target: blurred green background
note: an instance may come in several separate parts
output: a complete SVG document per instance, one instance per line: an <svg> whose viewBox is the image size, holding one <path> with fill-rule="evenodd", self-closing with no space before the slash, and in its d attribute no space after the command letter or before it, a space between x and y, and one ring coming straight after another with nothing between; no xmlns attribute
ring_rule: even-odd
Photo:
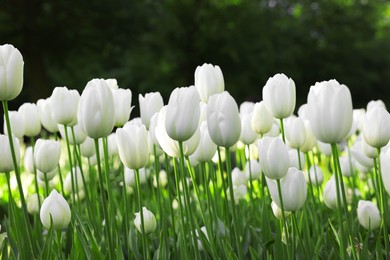
<svg viewBox="0 0 390 260"><path fill-rule="evenodd" d="M166 103L173 88L193 85L195 68L206 62L219 65L223 71L226 88L239 103L245 100L260 101L262 88L269 77L281 71L295 81L297 89L297 105L305 103L308 91L315 82L334 78L350 87L353 97L354 107L364 107L370 99L383 99L388 105L390 98L390 1L350 0L290 1L282 0L136 0L112 0L108 1L94 0L69 1L65 0L1 0L0 5L0 44L11 43L22 52L25 62L25 84L22 94L9 105L15 109L24 101L34 102L41 98L49 97L54 86L65 86L82 91L87 82L93 78L117 78L120 87L132 89L133 103L138 106L138 93L161 91Z"/></svg>

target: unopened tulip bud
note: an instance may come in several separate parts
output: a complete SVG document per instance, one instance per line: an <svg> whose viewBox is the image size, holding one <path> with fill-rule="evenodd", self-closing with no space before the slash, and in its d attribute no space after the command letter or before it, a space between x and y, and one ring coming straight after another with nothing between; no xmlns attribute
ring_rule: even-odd
<svg viewBox="0 0 390 260"><path fill-rule="evenodd" d="M140 94L139 96L140 114L142 121L142 122L146 127L148 130L149 128L152 116L161 110L160 109L164 106L163 99L160 93L158 92L151 92L153 93L148 93L143 96Z"/></svg>
<svg viewBox="0 0 390 260"><path fill-rule="evenodd" d="M259 160L261 168L266 176L271 179L280 179L286 176L288 170L290 166L290 160L288 151L286 146L280 138L276 137L275 138L269 137L264 137L258 142Z"/></svg>
<svg viewBox="0 0 390 260"><path fill-rule="evenodd" d="M222 72L219 66L205 63L201 66L198 66L195 71L195 77L194 84L199 94L200 98L202 102L206 103L208 102L208 98L214 94L221 93L224 91L224 80Z"/></svg>
<svg viewBox="0 0 390 260"><path fill-rule="evenodd" d="M38 135L40 133L41 129L41 124L38 111L36 104L30 103L25 103L19 107L18 111L21 115L23 119L24 123L24 135L30 137L34 137Z"/></svg>
<svg viewBox="0 0 390 260"><path fill-rule="evenodd" d="M144 230L145 234L148 234L154 232L157 226L156 218L155 218L154 214L145 207L142 208L144 223ZM136 213L135 214L136 218L135 216L134 224L139 232L142 233L141 219L140 212Z"/></svg>
<svg viewBox="0 0 390 260"><path fill-rule="evenodd" d="M358 203L357 214L359 222L365 229L369 230L373 230L379 227L381 222L380 212L379 212L378 208L375 204L370 201L362 200L361 199Z"/></svg>
<svg viewBox="0 0 390 260"><path fill-rule="evenodd" d="M251 126L254 131L258 134L262 134L262 135L270 131L273 125L274 119L272 114L270 113L265 105L264 101L255 104L253 111L251 122Z"/></svg>
<svg viewBox="0 0 390 260"><path fill-rule="evenodd" d="M71 89L71 90L66 87L55 87L50 98L52 103L51 108L52 117L58 124L71 126L77 123L77 112L80 98L80 94L77 90Z"/></svg>
<svg viewBox="0 0 390 260"><path fill-rule="evenodd" d="M368 145L373 147L378 148L385 146L389 142L390 138L390 115L387 110L382 107L375 107L367 111L365 118L363 122L363 134L364 138Z"/></svg>
<svg viewBox="0 0 390 260"><path fill-rule="evenodd" d="M54 189L50 194L43 202L40 211L40 218L43 225L46 229L50 229L52 222L54 230L60 230L66 228L70 222L71 218L71 213L69 205L62 195L60 194Z"/></svg>
<svg viewBox="0 0 390 260"><path fill-rule="evenodd" d="M0 45L0 101L7 101L15 99L20 93L22 89L23 85L23 79L24 63L23 58L19 50L10 44Z"/></svg>
<svg viewBox="0 0 390 260"><path fill-rule="evenodd" d="M0 173L2 173L9 172L14 170L14 166L12 156L11 150L10 148L8 136L2 135L0 135ZM15 151L17 165L19 165L20 157L20 151L19 140L15 137L13 137L13 143Z"/></svg>

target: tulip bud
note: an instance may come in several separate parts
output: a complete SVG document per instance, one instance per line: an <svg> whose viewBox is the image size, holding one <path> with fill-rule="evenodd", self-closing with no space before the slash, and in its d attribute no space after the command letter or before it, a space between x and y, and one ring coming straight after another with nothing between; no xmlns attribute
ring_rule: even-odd
<svg viewBox="0 0 390 260"><path fill-rule="evenodd" d="M277 137L273 138L271 137L264 137L258 142L259 160L261 168L266 176L271 179L280 179L286 176L288 170L290 166L290 162L289 155L287 148L281 139Z"/></svg>
<svg viewBox="0 0 390 260"><path fill-rule="evenodd" d="M241 120L241 128L240 141L246 145L248 145L254 143L257 138L258 137L256 132L254 132L251 126L252 116L251 112L250 114L243 114L240 116Z"/></svg>
<svg viewBox="0 0 390 260"><path fill-rule="evenodd" d="M140 127L135 125L129 125L129 126L122 128L117 129L116 133L118 144L119 155L122 162L129 168L134 169L138 169L142 168L147 164L149 159L148 140L148 134L146 129L144 125Z"/></svg>
<svg viewBox="0 0 390 260"><path fill-rule="evenodd" d="M22 138L24 134L24 121L22 115L17 111L9 111L9 116L12 134L16 137L18 138ZM8 134L8 132L5 119L4 117L4 132L7 136Z"/></svg>
<svg viewBox="0 0 390 260"><path fill-rule="evenodd" d="M289 156L290 160L290 166L302 170L306 162L305 156L300 150L299 152L299 156L298 158L298 153L296 149L290 149L292 148L288 149Z"/></svg>
<svg viewBox="0 0 390 260"><path fill-rule="evenodd" d="M331 145L327 143L323 143L323 142L317 140L317 147L319 151L323 154L327 156L331 156L332 154L332 150Z"/></svg>
<svg viewBox="0 0 390 260"><path fill-rule="evenodd" d="M357 213L358 218L359 222L365 229L369 230L373 230L379 227L381 222L380 212L379 212L378 208L375 204L370 201L363 200L359 200L358 204Z"/></svg>
<svg viewBox="0 0 390 260"><path fill-rule="evenodd" d="M39 194L35 193L27 197L26 202L27 206L27 210L29 214L36 214L40 212L39 204L39 200L38 197L39 195L40 201L44 200L43 199L41 195L40 197Z"/></svg>
<svg viewBox="0 0 390 260"><path fill-rule="evenodd" d="M8 136L0 134L0 173L3 173L12 171L15 169L14 167L11 150L10 148ZM20 157L20 151L19 140L15 137L13 137L13 142L16 158L17 165L19 165Z"/></svg>
<svg viewBox="0 0 390 260"><path fill-rule="evenodd" d="M75 187L75 193L78 189L79 192L84 189L84 185L83 178L80 168L77 166L75 167L73 167L71 171L69 171L65 178L64 183L64 190L68 195L72 190L72 174Z"/></svg>
<svg viewBox="0 0 390 260"><path fill-rule="evenodd" d="M371 169L374 165L373 159L368 157L367 156L363 151L363 142L365 141L357 139L350 149L353 157L358 163L367 168Z"/></svg>
<svg viewBox="0 0 390 260"><path fill-rule="evenodd" d="M88 137L87 136L83 143L81 143L80 147L80 151L82 156L88 158L92 157L96 152L95 147L94 140Z"/></svg>
<svg viewBox="0 0 390 260"><path fill-rule="evenodd" d="M33 150L31 146L30 146L25 149L23 165L24 165L24 169L29 173L34 173L34 165Z"/></svg>
<svg viewBox="0 0 390 260"><path fill-rule="evenodd" d="M166 116L165 125L167 133L172 139L179 141L185 141L189 139L195 132L199 124L200 108L199 104L200 100L199 95L194 86L186 88L177 88L171 93L168 104L166 110Z"/></svg>
<svg viewBox="0 0 390 260"><path fill-rule="evenodd" d="M78 110L78 120L81 127L86 134L93 139L95 139L108 136L111 132L115 123L115 110L114 101L111 89L108 86L104 79L94 79L88 82L80 98Z"/></svg>
<svg viewBox="0 0 390 260"><path fill-rule="evenodd" d="M365 117L366 111L365 113L365 109L354 109L353 112L353 120L351 128L347 136L347 139L353 136L358 131L362 131L363 123Z"/></svg>
<svg viewBox="0 0 390 260"><path fill-rule="evenodd" d="M307 174L308 175L305 175L307 184L308 183L310 183L310 182L315 185L321 185L323 181L324 177L323 178L323 173L320 167L316 165L312 165L309 170Z"/></svg>
<svg viewBox="0 0 390 260"><path fill-rule="evenodd" d="M273 201L271 203L271 207L274 215L277 219L282 220L283 218L282 211L277 204ZM284 213L285 217L289 216L291 213L290 211L286 211L285 209Z"/></svg>
<svg viewBox="0 0 390 260"><path fill-rule="evenodd" d="M54 178L58 171L58 170L57 166L55 169L49 172L43 172L39 170L37 170L37 175L38 179L39 179L44 182L45 182L45 180L51 181Z"/></svg>
<svg viewBox="0 0 390 260"><path fill-rule="evenodd" d="M235 167L232 171L232 181L233 185L237 186L242 185L246 185L248 180L246 176L239 168Z"/></svg>
<svg viewBox="0 0 390 260"><path fill-rule="evenodd" d="M21 115L23 119L24 123L24 135L30 137L34 137L38 135L40 133L41 129L41 124L39 116L37 107L35 104L29 103L24 103L23 105L19 107L18 111Z"/></svg>
<svg viewBox="0 0 390 260"><path fill-rule="evenodd" d="M366 108L367 112L375 107L381 107L385 109L386 109L386 106L382 100L373 100L369 101Z"/></svg>
<svg viewBox="0 0 390 260"><path fill-rule="evenodd" d="M23 77L24 63L23 58L19 50L14 47L15 46L8 44L0 45L0 101L7 101L15 99L20 93L22 89L23 85Z"/></svg>
<svg viewBox="0 0 390 260"><path fill-rule="evenodd" d="M118 89L119 87L116 79L114 78L108 78L110 79L105 79L105 81L112 91L113 90Z"/></svg>
<svg viewBox="0 0 390 260"><path fill-rule="evenodd" d="M274 120L273 116L268 110L263 100L260 102L255 104L253 111L253 113L251 123L252 129L258 134L262 134L262 135L270 131L273 125Z"/></svg>
<svg viewBox="0 0 390 260"><path fill-rule="evenodd" d="M333 209L337 208L338 203L337 198L336 182L335 175L332 175L332 176L328 181L325 186L323 193L323 197L324 201L325 204L328 208ZM339 184L339 185L340 195L341 193L341 184ZM340 201L341 205L343 205L343 201L340 197Z"/></svg>
<svg viewBox="0 0 390 260"><path fill-rule="evenodd" d="M390 195L390 149L389 149L382 151L380 155L380 172L381 174L384 187L388 195L389 193Z"/></svg>
<svg viewBox="0 0 390 260"><path fill-rule="evenodd" d="M244 199L247 193L247 186L242 184L240 185L233 185L233 194L236 206L237 205L238 205L240 200ZM229 194L229 187L226 191L226 194ZM230 199L230 196L227 198Z"/></svg>
<svg viewBox="0 0 390 260"><path fill-rule="evenodd" d="M305 178L302 172L294 167L290 167L285 177L280 180L281 190L283 202L284 209L288 211L296 211L300 209L306 201L307 193L307 187ZM267 183L272 198L279 208L281 208L281 203L278 190L276 181L268 178L266 178Z"/></svg>
<svg viewBox="0 0 390 260"><path fill-rule="evenodd" d="M304 122L301 118L297 117L291 117L287 118L286 123L285 132L288 145L292 148L299 149L305 144L306 138L306 130Z"/></svg>
<svg viewBox="0 0 390 260"><path fill-rule="evenodd" d="M390 138L390 114L382 107L375 107L367 111L363 124L363 134L364 138L368 145L373 147L378 148L385 146L389 142Z"/></svg>
<svg viewBox="0 0 390 260"><path fill-rule="evenodd" d="M61 194L60 194L54 189L50 194L43 202L40 211L40 218L43 225L46 229L50 229L52 221L54 230L60 230L66 228L70 222L71 218L71 213L70 208L68 204Z"/></svg>
<svg viewBox="0 0 390 260"><path fill-rule="evenodd" d="M280 119L289 117L293 112L295 108L296 100L296 89L294 81L290 78L283 74L277 74L269 78L264 87L262 93L264 102L268 110L272 113L274 117Z"/></svg>
<svg viewBox="0 0 390 260"><path fill-rule="evenodd" d="M224 91L224 80L222 72L219 66L205 63L201 66L198 66L195 71L195 77L194 84L199 94L200 98L202 102L206 103L208 102L208 98L214 94L221 93Z"/></svg>
<svg viewBox="0 0 390 260"><path fill-rule="evenodd" d="M61 150L61 145L59 141L49 140L38 139L35 146L34 151L34 161L37 168L38 169L44 173L48 173L54 170L57 166L59 161Z"/></svg>
<svg viewBox="0 0 390 260"><path fill-rule="evenodd" d="M135 171L132 169L125 167L125 184L128 186L136 187ZM147 181L151 173L144 168L142 168L140 169L139 170L140 184L144 184L148 182Z"/></svg>
<svg viewBox="0 0 390 260"><path fill-rule="evenodd" d="M144 223L144 230L145 234L148 234L154 232L157 226L156 218L155 218L154 214L145 207L142 208ZM142 233L141 219L140 212L136 212L138 213L135 213L135 217L134 224L139 232Z"/></svg>
<svg viewBox="0 0 390 260"><path fill-rule="evenodd" d="M78 91L74 89L70 90L66 87L55 87L50 98L52 103L51 113L53 118L58 124L71 126L77 123L77 113L80 97L80 95Z"/></svg>
<svg viewBox="0 0 390 260"><path fill-rule="evenodd" d="M349 158L349 156L342 156L339 158L342 175L346 177L350 177L353 176L354 172L354 167L355 161L353 158Z"/></svg>
<svg viewBox="0 0 390 260"><path fill-rule="evenodd" d="M42 125L45 129L51 133L55 133L59 131L57 122L56 122L52 116L52 109L51 100L52 99L48 98L46 99L42 99L38 100L37 105L39 117Z"/></svg>
<svg viewBox="0 0 390 260"><path fill-rule="evenodd" d="M153 93L149 93L145 94L145 97L140 94L139 95L139 100L140 112L142 123L147 127L145 128L149 129L151 119L154 114L158 113L163 106L164 106L163 102L163 98L159 92L151 92Z"/></svg>
<svg viewBox="0 0 390 260"><path fill-rule="evenodd" d="M254 109L254 105L255 105L253 102L245 101L244 102L240 104L239 108L239 112L241 116L246 115L248 115L252 113Z"/></svg>
<svg viewBox="0 0 390 260"><path fill-rule="evenodd" d="M206 162L210 161L213 157L217 150L217 146L213 143L209 134L206 121L203 121L199 128L200 130L200 140L198 145L193 155L196 160L200 162Z"/></svg>
<svg viewBox="0 0 390 260"><path fill-rule="evenodd" d="M261 170L260 163L256 160L249 160L246 162L245 169L245 174L247 179L249 180L251 176L252 180L254 180L259 179L261 175L262 171Z"/></svg>
<svg viewBox="0 0 390 260"><path fill-rule="evenodd" d="M328 81L318 82L310 88L307 101L308 107L308 115L312 131L318 140L325 143L338 143L346 137L351 128L353 117L353 111L351 94L347 86L341 85L335 80Z"/></svg>
<svg viewBox="0 0 390 260"><path fill-rule="evenodd" d="M317 142L317 141L311 129L309 121L305 120L304 122L305 126L305 130L306 136L305 141L303 145L300 149L303 153L306 153L310 151L316 146Z"/></svg>
<svg viewBox="0 0 390 260"><path fill-rule="evenodd" d="M131 105L132 97L132 93L130 89L123 89L119 88L117 89L112 89L112 91L115 107L115 126L122 126L127 122L128 122L131 112L133 108Z"/></svg>
<svg viewBox="0 0 390 260"><path fill-rule="evenodd" d="M220 146L228 148L233 146L239 139L241 132L241 125L240 118L237 105L234 99L227 91L219 94L215 94L209 98L207 106L207 122L210 136L214 143Z"/></svg>
<svg viewBox="0 0 390 260"><path fill-rule="evenodd" d="M361 140L363 151L364 154L368 157L373 159L378 157L378 154L377 149L369 145L363 137Z"/></svg>

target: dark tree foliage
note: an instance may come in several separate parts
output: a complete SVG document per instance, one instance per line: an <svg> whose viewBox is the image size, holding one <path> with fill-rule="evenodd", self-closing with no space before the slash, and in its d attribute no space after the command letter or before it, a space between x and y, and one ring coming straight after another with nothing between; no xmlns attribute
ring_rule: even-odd
<svg viewBox="0 0 390 260"><path fill-rule="evenodd" d="M21 50L25 60L25 84L21 97L11 104L15 109L22 102L49 97L54 86L65 86L81 90L90 79L98 77L106 78L117 77L120 87L132 89L135 102L139 93L161 91L166 101L173 88L193 84L195 67L206 62L219 65L224 73L226 89L240 102L247 100L260 101L262 88L269 77L280 71L293 78L297 85L298 104L304 103L309 89L315 82L334 78L350 87L355 107L363 107L371 99L390 101L390 5L387 1L347 0L292 1L282 0L167 0L163 1L145 0L78 1L56 0L2 0L0 4L0 44L11 43Z"/></svg>

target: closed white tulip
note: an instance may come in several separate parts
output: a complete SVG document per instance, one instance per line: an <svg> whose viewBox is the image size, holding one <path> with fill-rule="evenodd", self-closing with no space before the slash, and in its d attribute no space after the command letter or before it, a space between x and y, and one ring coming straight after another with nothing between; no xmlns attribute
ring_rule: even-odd
<svg viewBox="0 0 390 260"><path fill-rule="evenodd" d="M60 194L54 189L50 194L43 202L40 211L40 218L43 225L46 229L50 229L51 225L51 220L53 225L53 229L57 230L61 230L67 227L70 222L71 218L71 213L69 205L62 195Z"/></svg>
<svg viewBox="0 0 390 260"><path fill-rule="evenodd" d="M252 113L254 109L255 103L248 101L244 101L244 102L240 104L239 109L240 116L241 115L248 115Z"/></svg>
<svg viewBox="0 0 390 260"><path fill-rule="evenodd" d="M48 99L41 99L37 101L37 106L40 119L42 125L45 129L51 133L55 133L59 131L57 122L56 121L52 116L52 107L51 103L52 103L50 98L46 98Z"/></svg>
<svg viewBox="0 0 390 260"><path fill-rule="evenodd" d="M58 172L58 168L56 167L55 169L49 172L43 172L39 170L37 170L37 175L38 179L44 182L45 182L45 180L51 181L56 175Z"/></svg>
<svg viewBox="0 0 390 260"><path fill-rule="evenodd" d="M347 135L351 129L353 117L353 111L351 94L347 86L341 85L335 80L328 81L318 82L313 86L311 86L307 99L308 109L308 116L313 133L319 141L326 143L337 143L343 140Z"/></svg>
<svg viewBox="0 0 390 260"><path fill-rule="evenodd" d="M373 202L364 200L359 200L358 204L357 213L358 218L359 222L365 229L369 230L373 230L379 228L381 222L381 218L380 213L378 208Z"/></svg>
<svg viewBox="0 0 390 260"><path fill-rule="evenodd" d="M366 108L367 112L373 108L376 107L381 107L385 109L386 109L386 106L382 100L372 100L370 101L369 101Z"/></svg>
<svg viewBox="0 0 390 260"><path fill-rule="evenodd" d="M38 110L36 104L30 103L25 103L19 107L18 111L21 115L23 119L24 123L24 135L28 137L34 137L38 135L40 133L41 129L41 124L39 115Z"/></svg>
<svg viewBox="0 0 390 260"><path fill-rule="evenodd" d="M215 94L209 98L207 106L207 123L210 136L214 143L220 146L228 148L234 146L239 139L241 132L241 125L239 113L237 104L233 98L227 91L219 94Z"/></svg>
<svg viewBox="0 0 390 260"><path fill-rule="evenodd" d="M305 156L300 150L299 152L299 156L298 158L298 153L296 149L293 149L289 148L288 150L290 161L290 166L299 169L304 167L306 162Z"/></svg>
<svg viewBox="0 0 390 260"><path fill-rule="evenodd" d="M380 172L382 177L383 185L388 195L389 194L390 196L390 149L389 149L382 151L380 155L380 162L381 170Z"/></svg>
<svg viewBox="0 0 390 260"><path fill-rule="evenodd" d="M363 134L364 138L368 145L373 147L378 148L385 146L389 142L390 138L390 115L387 110L382 107L378 106L367 111L365 118L363 122Z"/></svg>
<svg viewBox="0 0 390 260"><path fill-rule="evenodd" d="M115 106L112 92L104 79L94 79L88 82L80 98L78 109L78 122L85 133L91 138L95 139L108 136L113 129L115 122Z"/></svg>
<svg viewBox="0 0 390 260"><path fill-rule="evenodd" d="M324 143L320 141L317 140L317 147L319 151L323 154L327 156L331 156L332 154L332 149L330 144L328 143Z"/></svg>
<svg viewBox="0 0 390 260"><path fill-rule="evenodd" d="M66 87L55 87L50 98L52 101L52 107L51 111L53 119L59 124L66 125L73 125L77 123L77 114L80 97L79 91L73 89L69 89Z"/></svg>
<svg viewBox="0 0 390 260"><path fill-rule="evenodd" d="M307 194L307 187L305 178L302 172L294 167L290 167L286 175L280 182L284 209L288 211L296 211L300 209L304 204L306 200ZM280 199L276 181L271 179L267 178L267 183L272 198L279 208L281 207Z"/></svg>
<svg viewBox="0 0 390 260"><path fill-rule="evenodd" d="M43 197L36 193L35 194L29 195L26 199L27 208L27 212L30 214L36 214L40 212L39 204L39 200L40 198L40 201L43 201ZM38 200L38 196L39 198Z"/></svg>
<svg viewBox="0 0 390 260"><path fill-rule="evenodd" d="M76 191L78 190L79 192L84 189L84 185L83 178L80 168L77 166L72 168L72 171L69 171L65 178L64 183L64 190L68 195L72 190L72 174ZM87 180L86 176L85 175L85 180Z"/></svg>
<svg viewBox="0 0 390 260"><path fill-rule="evenodd" d="M34 152L34 161L37 168L38 169L44 173L48 173L52 171L57 167L59 160L61 152L61 145L59 141L49 140L38 139L35 145Z"/></svg>
<svg viewBox="0 0 390 260"><path fill-rule="evenodd" d="M323 199L326 206L331 209L336 209L338 204L337 196L336 183L335 175L332 175L332 176L328 181L325 186L323 193ZM341 185L339 182L339 187L340 195L341 197ZM343 204L343 200L340 196L340 202L342 206Z"/></svg>
<svg viewBox="0 0 390 260"><path fill-rule="evenodd" d="M23 58L19 50L10 44L0 45L0 101L7 101L15 99L20 93L22 89L23 85L23 81L24 63Z"/></svg>
<svg viewBox="0 0 390 260"><path fill-rule="evenodd" d="M248 181L247 175L243 173L239 168L235 167L232 171L232 181L233 185L237 186L242 185L246 185Z"/></svg>
<svg viewBox="0 0 390 260"><path fill-rule="evenodd" d="M268 110L263 100L260 102L255 104L253 111L251 122L252 129L258 134L262 135L270 131L273 125L274 120L273 116Z"/></svg>
<svg viewBox="0 0 390 260"><path fill-rule="evenodd" d="M202 102L206 103L208 102L208 98L214 94L221 93L223 92L225 88L224 84L224 80L222 72L219 66L205 63L201 66L198 66L195 71L195 75L194 83L199 95Z"/></svg>
<svg viewBox="0 0 390 260"><path fill-rule="evenodd" d="M8 136L0 134L0 173L2 173L9 172L14 170L14 165L13 163L11 151L9 143ZM15 137L13 137L13 143L15 151L16 159L17 164L19 165L20 157L20 151L19 140Z"/></svg>
<svg viewBox="0 0 390 260"><path fill-rule="evenodd" d="M370 169L374 166L374 162L372 158L369 158L364 152L363 147L364 143L363 145L364 140L358 139L357 139L351 148L351 153L353 157L358 163L367 168Z"/></svg>
<svg viewBox="0 0 390 260"><path fill-rule="evenodd" d="M142 122L146 127L148 130L150 126L151 117L152 118L154 114L158 113L160 109L164 106L163 99L160 93L158 92L151 92L153 93L148 93L143 96L139 93L139 98L140 114Z"/></svg>
<svg viewBox="0 0 390 260"><path fill-rule="evenodd" d="M258 136L256 132L252 129L251 125L252 117L252 113L248 113L250 114L241 114L240 119L241 117L241 128L240 141L246 145L248 145L254 143Z"/></svg>
<svg viewBox="0 0 390 260"><path fill-rule="evenodd" d="M268 178L276 180L285 177L290 166L290 160L288 151L286 146L280 138L276 137L263 137L258 143L259 158L260 166L264 173Z"/></svg>
<svg viewBox="0 0 390 260"><path fill-rule="evenodd" d="M259 160L249 160L246 162L245 169L245 174L247 179L249 180L251 175L253 181L254 180L259 179L261 176L262 171L261 170L260 163L257 161Z"/></svg>
<svg viewBox="0 0 390 260"><path fill-rule="evenodd" d="M18 138L22 138L24 135L24 121L22 115L17 111L9 111L9 116L12 134L16 137ZM7 136L8 134L8 132L5 119L4 117L4 132Z"/></svg>
<svg viewBox="0 0 390 260"><path fill-rule="evenodd" d="M86 137L86 139L81 143L80 147L80 151L82 156L88 158L92 157L96 152L95 147L94 140L88 137Z"/></svg>
<svg viewBox="0 0 390 260"><path fill-rule="evenodd" d="M272 113L274 117L280 119L289 117L293 112L295 108L296 100L296 89L294 81L290 78L289 78L284 74L277 74L272 77L270 77L263 88L262 95L263 95L263 99L268 110Z"/></svg>
<svg viewBox="0 0 390 260"><path fill-rule="evenodd" d="M306 153L310 151L316 146L317 142L317 140L314 135L311 129L310 124L308 120L304 120L305 130L306 137L303 146L300 147L300 150L304 153Z"/></svg>
<svg viewBox="0 0 390 260"><path fill-rule="evenodd" d="M193 155L196 160L200 162L206 162L210 161L213 157L217 150L217 146L212 141L208 131L207 122L205 121L203 122L202 122L199 129L200 129L200 138L199 143Z"/></svg>
<svg viewBox="0 0 390 260"><path fill-rule="evenodd" d="M28 146L30 147L26 147L24 155L24 162L23 160L24 169L29 173L34 173L34 162L33 151L32 146Z"/></svg>
<svg viewBox="0 0 390 260"><path fill-rule="evenodd" d="M288 145L292 148L299 149L304 146L306 139L306 128L304 122L301 118L297 117L289 117L286 121L286 123L285 132Z"/></svg>
<svg viewBox="0 0 390 260"><path fill-rule="evenodd" d="M307 183L311 183L310 182L315 185L321 185L324 179L323 173L321 168L320 167L316 165L312 165L306 175L305 175Z"/></svg>
<svg viewBox="0 0 390 260"><path fill-rule="evenodd" d="M278 205L273 201L271 203L271 207L274 215L277 219L282 220L283 220L283 215L282 211ZM286 211L285 209L284 213L285 217L289 216L291 213L290 211Z"/></svg>
<svg viewBox="0 0 390 260"><path fill-rule="evenodd" d="M199 125L200 109L199 105L200 101L199 95L194 86L191 86L187 88L177 88L171 93L168 104L166 110L166 116L165 125L167 133L172 139L179 141L185 141L189 139L195 132Z"/></svg>
<svg viewBox="0 0 390 260"><path fill-rule="evenodd" d="M131 169L138 169L143 168L147 164L149 159L148 140L148 134L146 129L144 125L140 126L130 125L124 128L118 128L116 132L119 154L120 158L124 165Z"/></svg>
<svg viewBox="0 0 390 260"><path fill-rule="evenodd" d="M346 177L350 177L353 176L354 173L355 161L353 158L349 158L349 157L345 155L346 156L342 156L339 158L342 175Z"/></svg>
<svg viewBox="0 0 390 260"><path fill-rule="evenodd" d="M134 170L127 167L125 167L125 184L129 186L135 187L136 185L136 181L135 172ZM140 169L139 170L140 184L146 184L151 173L144 168L142 168Z"/></svg>
<svg viewBox="0 0 390 260"><path fill-rule="evenodd" d="M155 218L154 214L145 207L142 208L144 223L144 230L145 234L148 234L154 232L157 226L156 218ZM137 229L140 233L142 233L142 229L140 212L136 212L135 215L134 224Z"/></svg>
<svg viewBox="0 0 390 260"><path fill-rule="evenodd" d="M112 92L115 105L115 126L122 126L128 121L133 107L131 105L132 97L132 93L130 89L125 89L119 88L117 89L112 89Z"/></svg>

